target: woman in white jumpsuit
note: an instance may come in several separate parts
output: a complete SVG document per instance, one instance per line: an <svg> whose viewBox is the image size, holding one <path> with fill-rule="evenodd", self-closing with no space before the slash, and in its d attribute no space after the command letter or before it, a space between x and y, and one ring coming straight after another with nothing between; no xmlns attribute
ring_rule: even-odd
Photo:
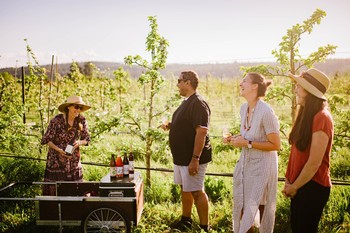
<svg viewBox="0 0 350 233"><path fill-rule="evenodd" d="M241 95L248 101L242 105L240 110L241 122L240 135L232 136L224 139L224 142L233 146L242 148L240 158L236 165L234 172L233 189L233 227L234 233L246 233L254 232L254 222L256 216L260 216L259 233L272 233L274 228L278 175L278 161L277 152L280 148L279 123L277 118L270 106L259 98L265 96L267 87L271 84L271 81L265 79L262 75L255 73L248 73L240 84Z"/></svg>

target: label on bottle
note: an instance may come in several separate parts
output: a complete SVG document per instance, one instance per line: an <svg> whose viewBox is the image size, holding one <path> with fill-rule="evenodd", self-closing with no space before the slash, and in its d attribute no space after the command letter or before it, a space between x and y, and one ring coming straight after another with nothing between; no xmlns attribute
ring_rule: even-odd
<svg viewBox="0 0 350 233"><path fill-rule="evenodd" d="M128 176L129 174L129 166L130 165L127 164L123 165L123 168L124 176Z"/></svg>
<svg viewBox="0 0 350 233"><path fill-rule="evenodd" d="M129 177L132 178L134 177L134 161L129 161Z"/></svg>
<svg viewBox="0 0 350 233"><path fill-rule="evenodd" d="M123 177L123 167L121 166L117 166L116 169L116 177L121 178Z"/></svg>
<svg viewBox="0 0 350 233"><path fill-rule="evenodd" d="M129 171L133 171L134 169L134 162L133 161L129 161Z"/></svg>
<svg viewBox="0 0 350 233"><path fill-rule="evenodd" d="M112 177L116 177L117 171L116 172L116 167L110 167L110 176Z"/></svg>
<svg viewBox="0 0 350 233"><path fill-rule="evenodd" d="M71 154L73 153L74 146L69 144L68 144L65 150L66 153Z"/></svg>

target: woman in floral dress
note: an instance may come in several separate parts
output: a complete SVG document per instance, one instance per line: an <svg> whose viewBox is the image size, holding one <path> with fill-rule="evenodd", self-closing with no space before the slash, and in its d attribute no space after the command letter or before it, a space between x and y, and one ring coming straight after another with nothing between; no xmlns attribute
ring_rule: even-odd
<svg viewBox="0 0 350 233"><path fill-rule="evenodd" d="M70 96L65 103L61 104L58 109L63 113L55 116L50 122L46 132L41 141L42 145L47 144L49 147L44 178L44 182L67 181L82 181L83 178L79 147L86 145L90 142L90 137L88 131L88 126L85 117L80 114L91 107L85 104L80 96ZM44 185L43 190L43 195L56 195L56 189L55 185ZM68 144L72 144L72 151L68 153L66 148Z"/></svg>

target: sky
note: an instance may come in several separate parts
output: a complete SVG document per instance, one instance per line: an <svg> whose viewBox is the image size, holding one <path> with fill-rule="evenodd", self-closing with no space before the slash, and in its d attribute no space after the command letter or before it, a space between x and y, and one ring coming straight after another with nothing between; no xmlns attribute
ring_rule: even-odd
<svg viewBox="0 0 350 233"><path fill-rule="evenodd" d="M170 45L168 49L168 63L181 63L190 64L270 61L274 61L271 51L277 48L288 29L310 17L317 8L326 12L327 16L322 19L321 24L314 26L312 34L303 36L300 45L300 53L304 56L316 51L318 47L330 44L338 46L336 53L328 58L350 58L350 0L344 0L122 0L0 0L0 68L22 66L28 62L25 38L39 61L40 65L50 64L53 54L58 63L84 62L89 61L123 62L123 58L129 55L140 55L147 60L151 56L145 50L146 37L150 30L148 16L156 16L160 34L168 40Z"/></svg>

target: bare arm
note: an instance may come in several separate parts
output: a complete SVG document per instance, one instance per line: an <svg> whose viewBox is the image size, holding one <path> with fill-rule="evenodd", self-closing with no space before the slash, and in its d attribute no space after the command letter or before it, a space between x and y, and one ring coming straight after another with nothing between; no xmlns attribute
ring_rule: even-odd
<svg viewBox="0 0 350 233"><path fill-rule="evenodd" d="M284 191L283 191L286 196L293 197L296 195L298 189L310 181L315 174L319 168L322 162L324 154L326 150L329 138L325 132L321 131L313 132L311 143L310 154L309 158L298 177L293 184L286 183Z"/></svg>
<svg viewBox="0 0 350 233"><path fill-rule="evenodd" d="M254 149L256 149L266 151L276 151L280 150L281 142L280 137L278 133L271 133L267 135L267 141L261 142L256 141L252 141L252 145ZM234 146L237 147L247 147L248 143L248 140L239 135L239 136L230 138L229 144Z"/></svg>
<svg viewBox="0 0 350 233"><path fill-rule="evenodd" d="M56 151L61 155L67 157L65 151L54 144L53 142L49 141L47 144L50 148Z"/></svg>
<svg viewBox="0 0 350 233"><path fill-rule="evenodd" d="M208 132L208 129L200 126L197 126L196 131L194 146L193 155L200 156L204 147L205 143L206 136ZM199 165L199 159L192 158L192 159L189 165L189 172L192 176L195 172L196 175L198 173Z"/></svg>
<svg viewBox="0 0 350 233"><path fill-rule="evenodd" d="M195 155L200 156L204 147L205 143L206 136L208 132L208 129L200 126L199 125L196 129L196 132L194 146L193 155Z"/></svg>

